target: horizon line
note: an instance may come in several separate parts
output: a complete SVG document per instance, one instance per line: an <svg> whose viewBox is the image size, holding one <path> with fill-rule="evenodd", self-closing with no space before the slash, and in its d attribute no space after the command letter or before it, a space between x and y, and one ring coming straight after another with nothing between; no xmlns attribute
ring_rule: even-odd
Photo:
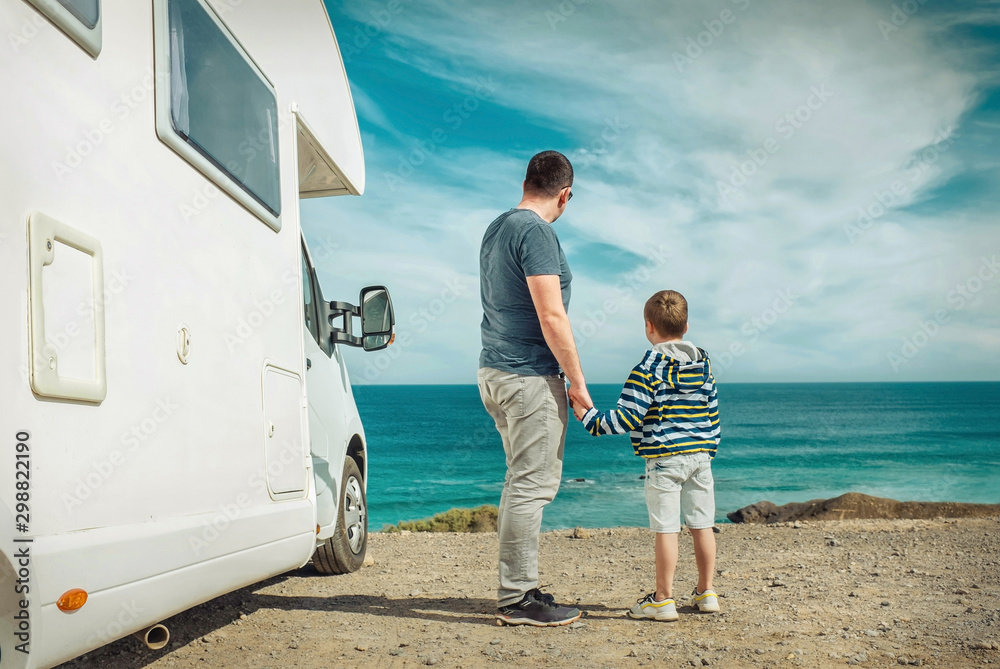
<svg viewBox="0 0 1000 669"><path fill-rule="evenodd" d="M769 381L751 382L739 381L725 382L721 384L725 386L738 385L817 385L824 384L829 385L894 384L898 385L933 384L946 383L950 384L971 383L1000 384L1000 379L996 380L955 380L923 381ZM477 386L475 382L465 383L358 383L351 379L351 386L355 388L362 387L413 387L436 386ZM588 386L607 385L623 385L619 382L596 382L587 384Z"/></svg>

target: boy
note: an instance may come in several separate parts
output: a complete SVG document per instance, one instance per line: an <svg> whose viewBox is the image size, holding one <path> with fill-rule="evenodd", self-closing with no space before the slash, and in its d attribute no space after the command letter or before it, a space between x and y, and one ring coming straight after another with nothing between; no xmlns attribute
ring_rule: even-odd
<svg viewBox="0 0 1000 669"><path fill-rule="evenodd" d="M714 483L711 466L720 438L717 396L709 359L703 350L682 339L688 329L686 299L679 293L671 290L659 291L647 300L644 309L646 337L653 346L629 375L615 409L601 414L595 407L574 406L574 412L592 435L629 433L636 455L646 458L645 492L651 528L655 533L656 590L638 601L627 614L633 618L676 621L678 617L672 591L677 559L681 512L693 538L699 578L689 605L703 612L719 612L718 595L712 590L716 548L714 534Z"/></svg>

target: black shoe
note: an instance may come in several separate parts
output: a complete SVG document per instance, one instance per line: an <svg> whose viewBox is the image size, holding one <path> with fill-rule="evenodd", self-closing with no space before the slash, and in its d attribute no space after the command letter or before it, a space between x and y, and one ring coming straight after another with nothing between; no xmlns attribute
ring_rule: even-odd
<svg viewBox="0 0 1000 669"><path fill-rule="evenodd" d="M497 619L500 624L513 625L526 624L536 626L560 626L569 624L579 619L582 614L579 609L555 604L553 596L542 592L536 588L527 592L521 600L514 604L498 608Z"/></svg>

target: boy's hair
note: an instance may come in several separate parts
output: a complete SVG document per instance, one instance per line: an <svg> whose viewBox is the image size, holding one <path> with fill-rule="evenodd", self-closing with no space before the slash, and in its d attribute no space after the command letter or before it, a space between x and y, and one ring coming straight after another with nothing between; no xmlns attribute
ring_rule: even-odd
<svg viewBox="0 0 1000 669"><path fill-rule="evenodd" d="M573 185L574 173L570 161L562 154L556 151L551 150L541 152L532 157L527 168L524 183L524 193L539 195L550 198L556 196L564 188Z"/></svg>
<svg viewBox="0 0 1000 669"><path fill-rule="evenodd" d="M688 307L687 302L683 295L673 290L663 290L656 293L647 300L644 307L644 319L651 323L659 335L667 337L682 337L685 333L688 317Z"/></svg>

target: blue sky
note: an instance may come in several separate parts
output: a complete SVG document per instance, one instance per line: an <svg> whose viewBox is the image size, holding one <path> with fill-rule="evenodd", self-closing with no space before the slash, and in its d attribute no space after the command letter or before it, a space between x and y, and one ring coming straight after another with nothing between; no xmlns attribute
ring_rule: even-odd
<svg viewBox="0 0 1000 669"><path fill-rule="evenodd" d="M392 292L397 316L397 344L380 354L347 353L353 383L474 383L479 351L478 247L485 227L501 212L517 204L526 161L538 150L560 149L576 166L575 197L555 226L575 275L570 313L589 383L620 383L646 347L640 311L647 296L665 287L681 291L690 300L690 338L711 354L718 379L730 382L1000 380L1000 2L814 2L743 0L578 0L488 3L327 0L350 78L366 154L368 188L363 196L303 201L303 225L328 299L350 299L363 284L386 283Z"/></svg>

